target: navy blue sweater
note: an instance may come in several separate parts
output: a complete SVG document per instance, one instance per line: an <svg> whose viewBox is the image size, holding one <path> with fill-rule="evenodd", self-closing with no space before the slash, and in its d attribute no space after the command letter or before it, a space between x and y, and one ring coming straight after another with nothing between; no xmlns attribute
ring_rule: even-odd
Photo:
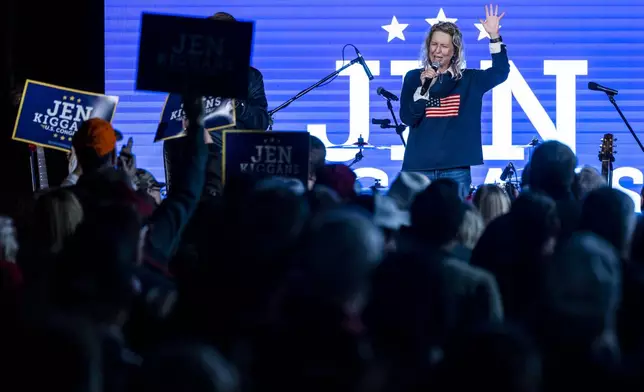
<svg viewBox="0 0 644 392"><path fill-rule="evenodd" d="M402 167L402 171L416 171L465 167L483 164L481 134L481 120L482 98L484 94L507 79L510 69L505 45L501 45L501 52L492 54L492 67L486 70L465 69L461 79L455 80L448 72L439 77L430 89L428 99L419 99L414 102L414 94L421 85L420 76L422 69L416 69L408 72L405 76L401 94L400 115L402 122L410 127L409 134Z"/></svg>

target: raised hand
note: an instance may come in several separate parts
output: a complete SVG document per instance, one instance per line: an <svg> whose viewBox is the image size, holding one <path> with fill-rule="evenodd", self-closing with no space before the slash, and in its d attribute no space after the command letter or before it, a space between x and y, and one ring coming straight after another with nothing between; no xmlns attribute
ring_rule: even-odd
<svg viewBox="0 0 644 392"><path fill-rule="evenodd" d="M184 112L189 124L198 124L203 126L204 122L205 107L204 106L204 100L202 96L187 95L183 97L183 108Z"/></svg>
<svg viewBox="0 0 644 392"><path fill-rule="evenodd" d="M122 146L120 154L123 155L129 155L129 156L133 155L132 151L133 145L133 139L134 138L130 137L127 142L127 144Z"/></svg>
<svg viewBox="0 0 644 392"><path fill-rule="evenodd" d="M68 170L69 174L73 173L79 176L82 174L82 169L78 163L77 156L76 156L74 148L72 147L71 151L67 154L68 164Z"/></svg>
<svg viewBox="0 0 644 392"><path fill-rule="evenodd" d="M126 173L130 178L134 178L137 169L136 162L136 156L132 153L133 143L133 138L130 137L128 140L126 145L122 146L120 153L118 157L118 167Z"/></svg>
<svg viewBox="0 0 644 392"><path fill-rule="evenodd" d="M489 6L485 4L485 12L486 16L485 20L480 19L480 23L481 23L485 30L489 35L491 39L499 38L499 33L500 21L506 13L504 11L499 15L498 13L499 9L498 5L494 6L491 3Z"/></svg>

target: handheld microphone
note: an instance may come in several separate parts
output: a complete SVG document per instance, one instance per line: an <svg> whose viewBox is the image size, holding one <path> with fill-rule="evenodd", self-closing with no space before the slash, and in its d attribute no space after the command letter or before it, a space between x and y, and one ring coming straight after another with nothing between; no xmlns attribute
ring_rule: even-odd
<svg viewBox="0 0 644 392"><path fill-rule="evenodd" d="M397 96L383 88L384 87L378 87L377 90L377 94L389 100L398 101L399 99Z"/></svg>
<svg viewBox="0 0 644 392"><path fill-rule="evenodd" d="M358 60L364 69L365 72L369 80L373 80L375 78L374 77L367 65L365 60L364 59L364 58L358 49L354 47Z"/></svg>
<svg viewBox="0 0 644 392"><path fill-rule="evenodd" d="M420 93L421 97L425 95L429 89L431 84L431 79L426 79L423 84ZM433 62L430 66L434 71L438 71L440 67L440 62Z"/></svg>
<svg viewBox="0 0 644 392"><path fill-rule="evenodd" d="M616 95L618 94L618 90L602 86L594 82L589 82L588 85L588 89L591 90L596 91L600 91L604 92L609 95Z"/></svg>

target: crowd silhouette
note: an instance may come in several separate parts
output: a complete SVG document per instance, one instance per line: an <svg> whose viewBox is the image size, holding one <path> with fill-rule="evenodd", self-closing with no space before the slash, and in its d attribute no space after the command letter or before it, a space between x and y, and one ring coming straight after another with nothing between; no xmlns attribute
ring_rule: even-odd
<svg viewBox="0 0 644 392"><path fill-rule="evenodd" d="M311 136L311 175L308 185L289 178L229 178L222 192L208 192L208 154L202 125L200 100L185 101L188 129L167 196L162 200L157 192L164 185L136 168L132 145L118 152L110 123L95 119L85 122L74 139L79 181L36 194L28 216L0 218L0 317L1 390L132 391L335 391L462 391L485 388L499 392L594 390L638 390L644 386L644 226L630 197L607 186L595 169L585 168L576 175L577 159L570 148L554 140L537 146L517 198L495 184L479 186L471 201L461 199L457 183L446 178L432 181L417 173L401 172L386 193L362 194L356 187L356 175L345 165L324 164L324 144Z"/></svg>

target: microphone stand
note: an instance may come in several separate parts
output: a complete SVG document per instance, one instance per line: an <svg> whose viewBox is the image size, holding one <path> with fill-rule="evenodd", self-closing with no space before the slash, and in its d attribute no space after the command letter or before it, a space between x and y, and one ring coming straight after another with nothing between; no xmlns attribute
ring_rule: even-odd
<svg viewBox="0 0 644 392"><path fill-rule="evenodd" d="M619 107L614 97L615 94L610 93L608 92L604 92L608 95L609 100L613 105L622 119L625 124L642 151L643 153L644 151L644 147L636 134L629 123Z"/></svg>
<svg viewBox="0 0 644 392"><path fill-rule="evenodd" d="M381 129L394 129L399 136L401 140L404 147L406 147L406 143L402 134L406 130L407 126L399 123L397 119L390 99L386 98L387 102L387 106L390 112L393 119L394 125L390 125L392 120L384 119L386 120L374 119L372 117L372 124L379 124Z"/></svg>
<svg viewBox="0 0 644 392"><path fill-rule="evenodd" d="M359 62L362 59L358 56L340 68L325 77L309 87L301 91L291 98L268 112L269 118L269 131L272 131L273 123L273 115L279 111L287 107L292 103L298 99L305 95L311 91L319 87L326 82L335 77L340 73L351 66Z"/></svg>
<svg viewBox="0 0 644 392"><path fill-rule="evenodd" d="M406 148L406 144L404 139L401 134L405 131L406 127L407 126L403 124L389 125L391 124L391 120L387 119L378 119L372 118L372 124L379 125L381 129L395 129L396 133L401 137L401 141ZM394 121L396 122L395 118L394 116Z"/></svg>
<svg viewBox="0 0 644 392"><path fill-rule="evenodd" d="M392 106L391 100L387 98L387 106L390 112L393 119L394 125L395 126L388 126L389 128L393 128L400 138L404 147L406 147L406 143L402 134L405 131L406 127L404 124L399 124Z"/></svg>
<svg viewBox="0 0 644 392"><path fill-rule="evenodd" d="M507 192L506 193L512 202L516 199L514 193L514 189L519 190L519 181L517 171L513 163L509 162L505 169L500 178L504 183L503 189ZM513 181L513 176L514 178L514 184Z"/></svg>

